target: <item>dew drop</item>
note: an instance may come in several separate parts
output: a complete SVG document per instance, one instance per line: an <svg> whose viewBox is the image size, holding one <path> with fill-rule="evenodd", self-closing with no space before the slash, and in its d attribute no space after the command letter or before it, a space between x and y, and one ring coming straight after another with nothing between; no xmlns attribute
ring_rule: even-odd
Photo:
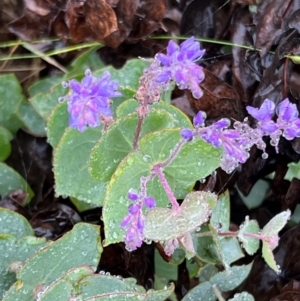
<svg viewBox="0 0 300 301"><path fill-rule="evenodd" d="M143 161L146 162L150 162L151 161L151 157L148 155L144 155L143 157Z"/></svg>
<svg viewBox="0 0 300 301"><path fill-rule="evenodd" d="M68 82L64 81L62 83L62 87L65 88L67 88L69 86Z"/></svg>

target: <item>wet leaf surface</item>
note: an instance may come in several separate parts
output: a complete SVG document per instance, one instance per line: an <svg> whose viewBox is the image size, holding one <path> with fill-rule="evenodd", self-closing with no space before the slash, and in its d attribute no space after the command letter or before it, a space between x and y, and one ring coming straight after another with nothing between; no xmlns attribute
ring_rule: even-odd
<svg viewBox="0 0 300 301"><path fill-rule="evenodd" d="M287 96L300 108L300 67L299 63L300 45L300 0L265 0L258 4L253 0L237 0L233 1L213 0L178 1L174 0L90 0L82 1L26 0L23 7L8 8L8 1L4 0L0 23L1 42L15 37L30 41L40 38L58 36L62 41L49 43L44 50L49 50L86 41L97 41L106 45L92 54L100 57L104 65L110 64L120 69L130 58L152 57L159 51L164 51L168 41L147 39L151 35L178 35L203 37L231 41L235 46L218 45L206 42L201 45L206 48L206 54L199 63L205 67L205 80L201 85L205 95L199 100L194 99L189 93L176 90L172 93L171 102L191 118L200 110L207 111L209 123L224 117L234 120L244 120L247 104L258 108L267 97L276 104ZM18 122L11 129L16 135L11 142L11 153L4 163L18 172L32 189L35 195L30 204L25 206L28 195L26 187L16 187L1 194L0 206L15 211L28 219L36 235L53 240L58 239L80 221L103 226L101 207L80 212L69 199L55 198L52 165L52 150L45 138L40 138L42 131L34 132L30 117L26 120L18 118ZM286 176L289 163L300 161L300 139L289 141L282 139L279 145L279 155L270 147L266 148L270 158L263 160L260 151L253 147L249 160L230 176L218 170L214 192L219 194L228 188L230 193L231 216L229 230L236 230L248 214L252 220L256 218L261 229L274 216L287 208L294 211L299 202L299 178ZM275 252L275 259L283 271L277 276L258 255L255 259L251 273L240 291L246 290L260 301L300 300L299 277L300 273L299 260L300 231L299 226L284 233ZM139 284L150 290L154 284L154 245L145 244L136 252L130 253L119 243L105 247L98 269L125 277L135 277ZM259 180L267 181L269 188L259 207L249 210L243 202L240 194L247 196ZM178 279L176 283L176 295L180 301L198 282L189 278L185 261L181 262L178 268ZM48 65L37 77L49 75L52 81L59 84L61 75ZM37 85L28 92L32 105L40 103L37 91L42 88ZM61 55L55 57L67 65L75 56ZM174 260L164 254L158 242L156 246L166 261ZM37 112L44 117L48 114L48 106ZM195 190L205 188L206 184L196 183ZM247 264L253 259L254 255L243 258ZM48 104L52 107L51 99L46 96ZM17 131L22 126L27 132ZM24 50L17 49L17 53L23 54ZM30 85L25 80L24 87ZM284 56L293 55L293 59Z"/></svg>

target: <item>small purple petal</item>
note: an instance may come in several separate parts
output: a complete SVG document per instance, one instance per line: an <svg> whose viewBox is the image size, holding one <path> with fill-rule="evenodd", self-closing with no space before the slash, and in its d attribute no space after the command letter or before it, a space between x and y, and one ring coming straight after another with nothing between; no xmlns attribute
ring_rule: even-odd
<svg viewBox="0 0 300 301"><path fill-rule="evenodd" d="M181 129L180 133L183 139L187 141L192 141L193 137L193 131L189 129Z"/></svg>
<svg viewBox="0 0 300 301"><path fill-rule="evenodd" d="M217 129L222 129L227 128L229 127L231 123L229 119L225 118L223 118L218 121L212 124L214 125L211 125Z"/></svg>
<svg viewBox="0 0 300 301"><path fill-rule="evenodd" d="M262 122L259 127L264 133L269 134L270 134L276 131L278 128L277 124L272 120L270 120L266 122Z"/></svg>
<svg viewBox="0 0 300 301"><path fill-rule="evenodd" d="M128 211L129 213L134 215L135 214L141 209L141 206L138 204L131 204L128 209Z"/></svg>
<svg viewBox="0 0 300 301"><path fill-rule="evenodd" d="M204 123L207 116L205 112L201 111L199 111L195 117L194 116L193 123L195 127L199 127L204 126Z"/></svg>
<svg viewBox="0 0 300 301"><path fill-rule="evenodd" d="M135 201L139 199L139 195L138 194L134 189L130 189L128 192L127 196L130 200Z"/></svg>
<svg viewBox="0 0 300 301"><path fill-rule="evenodd" d="M159 53L159 54L156 55L156 58L165 66L170 66L170 62L171 63L170 59L167 55Z"/></svg>
<svg viewBox="0 0 300 301"><path fill-rule="evenodd" d="M123 228L127 226L131 221L132 219L132 215L129 215L125 216L125 217L121 223L120 227L121 226Z"/></svg>
<svg viewBox="0 0 300 301"><path fill-rule="evenodd" d="M284 100L280 103L279 104L277 108L277 113L278 117L285 121L292 121L298 117L298 111L296 105L291 103L287 97L285 100Z"/></svg>
<svg viewBox="0 0 300 301"><path fill-rule="evenodd" d="M275 106L274 102L268 99L266 99L262 104L260 108L260 109L255 108L250 106L247 106L246 109L250 115L259 121L263 121L270 120L275 110Z"/></svg>
<svg viewBox="0 0 300 301"><path fill-rule="evenodd" d="M154 208L156 206L156 202L154 198L150 197L146 197L145 199L144 197L144 203L146 207L150 208Z"/></svg>
<svg viewBox="0 0 300 301"><path fill-rule="evenodd" d="M143 231L145 223L143 218L140 216L139 217L137 223L137 227L139 231Z"/></svg>

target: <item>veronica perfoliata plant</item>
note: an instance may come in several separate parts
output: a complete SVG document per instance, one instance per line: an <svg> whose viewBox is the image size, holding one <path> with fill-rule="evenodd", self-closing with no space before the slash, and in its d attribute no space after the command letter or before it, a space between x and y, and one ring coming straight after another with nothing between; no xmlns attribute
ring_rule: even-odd
<svg viewBox="0 0 300 301"><path fill-rule="evenodd" d="M257 120L255 127L251 127L246 119L242 122L236 121L232 124L229 119L223 118L207 126L205 112L199 111L192 122L178 109L161 100L163 92L169 89L174 82L180 89L189 89L195 98L200 99L203 93L200 86L205 74L198 62L205 52L192 36L179 46L175 42L170 41L165 54L159 53L154 58L140 61L146 67L137 83L131 82L124 85L125 72L118 80L118 70L111 75L108 71L95 75L88 70L81 82L72 79L62 84L70 89L68 94L60 99L66 101L60 104L57 110L63 115L62 109L69 112L69 127L57 128L56 121L57 112L50 116L49 127L50 138L54 130L60 133L54 158L57 194L63 194L62 191L71 191L70 196L95 206L103 206L103 220L105 228L105 245L120 242L124 242L128 251L134 251L144 243L159 242L166 254L170 256L182 248L187 258L198 256L204 239L209 239L217 254L212 261L223 264L228 271L232 262L243 256L238 240L247 253L253 254L259 249L259 241L263 241L263 256L274 271L279 272L271 252L278 244L278 232L283 228L290 216L290 211L283 212L272 219L268 225L261 230L256 221L246 220L238 232L229 232L229 200L221 200L216 194L206 191L192 191L196 181L212 175L218 167L231 174L239 164L244 164L249 157L249 150L254 146L262 151L262 158L267 159L265 136L271 137L271 143L277 150L280 137L290 140L300 136L300 121L296 107L286 99L276 107L271 100L266 99L260 108L246 107L248 113ZM82 174L81 179L85 184L71 189L65 181L63 163L70 159L78 168L71 169L71 174ZM235 255L225 253L225 246L229 243L237 250ZM119 104L114 106L112 98ZM273 119L276 112L277 120Z"/></svg>

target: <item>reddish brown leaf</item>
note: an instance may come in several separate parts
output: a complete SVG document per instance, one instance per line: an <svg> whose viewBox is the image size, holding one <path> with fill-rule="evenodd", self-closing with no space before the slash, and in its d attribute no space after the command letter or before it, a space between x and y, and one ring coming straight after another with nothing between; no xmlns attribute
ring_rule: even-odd
<svg viewBox="0 0 300 301"><path fill-rule="evenodd" d="M82 2L77 2L69 0L66 11L66 23L69 29L69 32L72 39L74 43L78 43L85 40L95 40L96 36L86 23L85 17L83 11L83 7L84 3Z"/></svg>
<svg viewBox="0 0 300 301"><path fill-rule="evenodd" d="M156 30L161 27L161 23L165 15L167 6L166 5L166 0L141 0L137 10L135 19L133 25L133 29L130 36L130 41L136 41L147 36Z"/></svg>
<svg viewBox="0 0 300 301"><path fill-rule="evenodd" d="M94 33L99 41L102 41L110 34L118 29L117 19L115 14L112 8L107 4L105 0L86 0L83 7L83 11L86 21L90 28Z"/></svg>
<svg viewBox="0 0 300 301"><path fill-rule="evenodd" d="M190 91L186 91L187 95L192 107L197 112L201 110L206 112L209 119L218 119L226 117L230 119L239 120L243 120L244 114L240 99L238 95L233 88L224 82L221 82L218 77L213 74L204 68L205 76L205 80L201 83L201 87L204 93L201 99L195 99Z"/></svg>
<svg viewBox="0 0 300 301"><path fill-rule="evenodd" d="M115 9L116 17L117 15L118 25L118 30L112 33L104 39L106 45L115 48L119 46L129 35L132 29L134 17L136 12L136 10L139 4L139 0L124 0L120 1Z"/></svg>

